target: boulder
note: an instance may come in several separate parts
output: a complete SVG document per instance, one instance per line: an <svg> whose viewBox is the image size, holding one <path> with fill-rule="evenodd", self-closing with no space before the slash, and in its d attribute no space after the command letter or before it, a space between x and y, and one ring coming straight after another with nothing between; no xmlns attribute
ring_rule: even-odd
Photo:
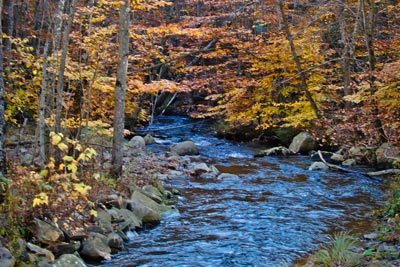
<svg viewBox="0 0 400 267"><path fill-rule="evenodd" d="M160 191L160 190L155 187L151 185L144 185L142 189L142 193L143 193L158 203L161 204L162 202L163 195Z"/></svg>
<svg viewBox="0 0 400 267"><path fill-rule="evenodd" d="M349 159L348 159L342 162L342 165L345 166L353 166L357 164L356 160L352 158L351 158Z"/></svg>
<svg viewBox="0 0 400 267"><path fill-rule="evenodd" d="M134 191L131 197L131 200L139 203L146 207L158 212L162 212L166 211L171 210L171 207L164 205L158 203L149 197L139 191L135 190L137 191Z"/></svg>
<svg viewBox="0 0 400 267"><path fill-rule="evenodd" d="M319 162L313 162L309 168L307 169L311 171L318 170L326 170L330 168L324 163L322 162L317 161Z"/></svg>
<svg viewBox="0 0 400 267"><path fill-rule="evenodd" d="M139 136L134 136L129 142L129 147L132 148L137 149L141 149L145 148L146 144L145 139L143 137Z"/></svg>
<svg viewBox="0 0 400 267"><path fill-rule="evenodd" d="M95 261L99 261L105 259L107 259L106 260L111 258L111 249L108 244L108 239L106 236L96 233L90 233L87 239L83 241L81 251L79 252L81 256L87 259Z"/></svg>
<svg viewBox="0 0 400 267"><path fill-rule="evenodd" d="M345 156L341 154L337 153L333 153L333 154L330 158L330 160L334 163L343 163L341 162L345 161Z"/></svg>
<svg viewBox="0 0 400 267"><path fill-rule="evenodd" d="M74 243L66 243L62 242L64 243L55 244L48 246L47 249L52 252L55 257L57 258L61 256L63 254L72 254L76 252L76 247Z"/></svg>
<svg viewBox="0 0 400 267"><path fill-rule="evenodd" d="M154 138L154 137L149 134L147 134L144 138L145 143L146 145L151 144L155 144L156 142Z"/></svg>
<svg viewBox="0 0 400 267"><path fill-rule="evenodd" d="M180 156L189 155L198 155L199 153L198 149L193 141L185 141L180 143L171 145L170 150L171 152L176 154Z"/></svg>
<svg viewBox="0 0 400 267"><path fill-rule="evenodd" d="M30 255L31 261L36 263L41 262L53 263L55 259L55 258L54 254L50 251L46 249L40 247L32 243L28 242L27 245L28 250L31 252Z"/></svg>
<svg viewBox="0 0 400 267"><path fill-rule="evenodd" d="M122 209L113 208L108 210L109 213L112 217L113 222L121 223L122 222L126 222L125 226L129 228L124 230L129 230L137 228L142 226L142 222L141 218L131 211L127 209L121 208Z"/></svg>
<svg viewBox="0 0 400 267"><path fill-rule="evenodd" d="M113 250L117 250L117 251L122 249L124 245L124 241L121 236L114 232L115 233L111 233L107 236L108 238L108 243L109 247Z"/></svg>
<svg viewBox="0 0 400 267"><path fill-rule="evenodd" d="M376 162L376 158L374 148L369 148L361 146L353 146L355 147L351 147L348 152L348 157L351 158L355 159L358 164L373 164Z"/></svg>
<svg viewBox="0 0 400 267"><path fill-rule="evenodd" d="M316 142L313 136L305 132L300 133L294 137L289 147L289 150L293 151L295 153L307 154L309 152L315 149L316 147Z"/></svg>
<svg viewBox="0 0 400 267"><path fill-rule="evenodd" d="M206 163L199 163L195 164L192 168L192 169L195 175L199 175L203 173L211 172L211 170Z"/></svg>
<svg viewBox="0 0 400 267"><path fill-rule="evenodd" d="M33 220L35 221L36 229L36 238L42 243L48 244L53 243L57 241L63 241L64 237L63 232L59 229L57 225L51 222L46 222L36 218Z"/></svg>
<svg viewBox="0 0 400 267"><path fill-rule="evenodd" d="M270 156L285 156L294 154L293 151L292 151L287 148L283 146L277 146L279 147L275 147L263 150L260 151L255 154L255 157Z"/></svg>
<svg viewBox="0 0 400 267"><path fill-rule="evenodd" d="M82 259L81 259L77 256L73 254L63 254L56 260L52 266L55 267L86 267L86 266Z"/></svg>
<svg viewBox="0 0 400 267"><path fill-rule="evenodd" d="M11 253L8 249L4 247L0 247L0 266L3 267L13 267L15 264L15 259Z"/></svg>
<svg viewBox="0 0 400 267"><path fill-rule="evenodd" d="M160 204L155 201L149 197L139 191L134 191L134 192L131 197L131 201L132 208L140 208L139 213L140 211L140 215L138 214L139 217L142 216L142 221L147 224L156 225L160 223L161 219L161 213L167 211L172 210L172 208L168 206Z"/></svg>
<svg viewBox="0 0 400 267"><path fill-rule="evenodd" d="M391 144L387 143L383 143L376 151L376 153L377 167L381 169L393 168L394 163L400 164L400 151L399 147L396 147Z"/></svg>

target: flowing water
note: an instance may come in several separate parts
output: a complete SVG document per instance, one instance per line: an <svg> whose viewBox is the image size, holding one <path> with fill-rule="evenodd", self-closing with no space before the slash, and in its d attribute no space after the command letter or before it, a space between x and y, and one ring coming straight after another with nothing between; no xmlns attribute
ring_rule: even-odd
<svg viewBox="0 0 400 267"><path fill-rule="evenodd" d="M381 204L384 186L383 182L358 175L328 171L308 171L311 160L305 156L253 158L254 149L248 146L233 143L213 137L206 124L193 124L187 127L173 128L191 123L190 119L179 117L158 117L152 128L169 128L157 133L170 136L151 148L155 151L163 151L172 143L192 139L198 146L202 155L194 158L214 165L222 172L232 173L238 176L219 180L215 179L183 178L168 181L169 185L181 190L182 194L177 204L180 213L166 215L158 227L141 231L138 236L133 237L124 250L101 265L109 267L148 266L152 267L237 266L271 267L289 265L295 260L315 249L325 242L328 235L338 231L350 231L361 233L369 230L371 226L370 212Z"/></svg>

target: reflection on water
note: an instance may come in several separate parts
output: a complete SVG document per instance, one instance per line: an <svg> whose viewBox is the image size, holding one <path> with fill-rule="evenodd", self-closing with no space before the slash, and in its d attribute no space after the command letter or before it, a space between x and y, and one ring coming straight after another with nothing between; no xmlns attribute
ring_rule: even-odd
<svg viewBox="0 0 400 267"><path fill-rule="evenodd" d="M172 136L162 144L152 147L156 152L167 148L166 144L188 139L188 135L199 146L202 160L215 165L222 172L238 174L237 178L215 180L191 178L185 183L172 180L170 186L179 188L183 194L177 204L180 214L171 214L163 218L161 225L152 230L145 230L132 240L125 250L114 256L112 260L104 262L103 266L158 266L169 267L202 266L206 267L221 266L282 266L283 262L289 264L309 251L315 249L326 239L326 235L335 231L350 230L361 232L371 224L368 214L380 201L383 185L378 181L347 174L320 171L314 172L307 171L310 161L308 157L300 156L284 158L252 158L253 150L245 146L222 141L207 134L207 130L191 132L186 128L178 128L162 133ZM180 125L190 121L184 118L173 118L163 117L153 127ZM199 129L203 125L196 125Z"/></svg>

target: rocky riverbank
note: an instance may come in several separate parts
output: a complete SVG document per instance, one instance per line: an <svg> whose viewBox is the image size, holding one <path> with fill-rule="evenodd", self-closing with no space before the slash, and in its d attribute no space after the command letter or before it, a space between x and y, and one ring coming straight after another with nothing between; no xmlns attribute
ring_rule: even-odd
<svg viewBox="0 0 400 267"><path fill-rule="evenodd" d="M6 236L0 238L0 267L25 266L43 266L68 267L86 266L86 262L92 263L110 259L112 253L116 253L123 249L125 243L136 236L141 229L157 226L166 214L179 212L174 206L176 196L180 193L173 188L166 188L162 185L169 180L180 178L187 179L191 176L199 176L204 175L215 178L229 174L221 174L214 166L208 166L204 163L194 162L186 155L198 155L198 150L193 142L187 141L171 146L170 152L162 154L155 154L146 149L146 145L153 143L154 139L150 135L144 138L136 136L124 147L124 158L125 164L124 173L119 180L108 180L108 186L103 182L101 187L96 188L95 195L88 195L86 200L91 202L95 205L90 212L90 217L74 212L75 220L59 220L60 214L48 214L33 219L31 228L26 230L30 232L31 238L18 238L18 240L8 240ZM110 162L110 154L105 150L99 158L107 159L102 163L105 169ZM87 213L87 209L83 209L82 213ZM91 188L95 187L92 183Z"/></svg>

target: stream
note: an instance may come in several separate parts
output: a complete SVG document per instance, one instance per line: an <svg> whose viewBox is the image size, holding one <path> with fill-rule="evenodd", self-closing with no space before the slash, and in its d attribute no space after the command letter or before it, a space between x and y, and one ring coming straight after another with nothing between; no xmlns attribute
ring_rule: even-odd
<svg viewBox="0 0 400 267"><path fill-rule="evenodd" d="M190 139L196 143L200 151L200 156L195 157L194 161L203 161L210 165L215 165L221 172L232 173L238 176L220 180L200 178L180 179L172 179L165 185L177 188L183 193L176 205L180 212L164 216L160 225L152 229L144 229L127 244L126 248L100 265L107 267L147 266L152 267L195 267L234 266L275 267L286 266L322 245L330 234L341 231L350 231L356 233L363 233L371 230L371 210L382 205L384 182L359 175L329 171L307 171L312 159L306 156L274 157L253 158L253 153L257 150L248 145L234 143L214 137L207 123L192 124L187 127L175 127L193 123L189 118L160 116L156 119L151 127L155 129L166 128L158 133L169 137L165 139L158 139L158 143L148 147L156 153L164 153L172 143Z"/></svg>

